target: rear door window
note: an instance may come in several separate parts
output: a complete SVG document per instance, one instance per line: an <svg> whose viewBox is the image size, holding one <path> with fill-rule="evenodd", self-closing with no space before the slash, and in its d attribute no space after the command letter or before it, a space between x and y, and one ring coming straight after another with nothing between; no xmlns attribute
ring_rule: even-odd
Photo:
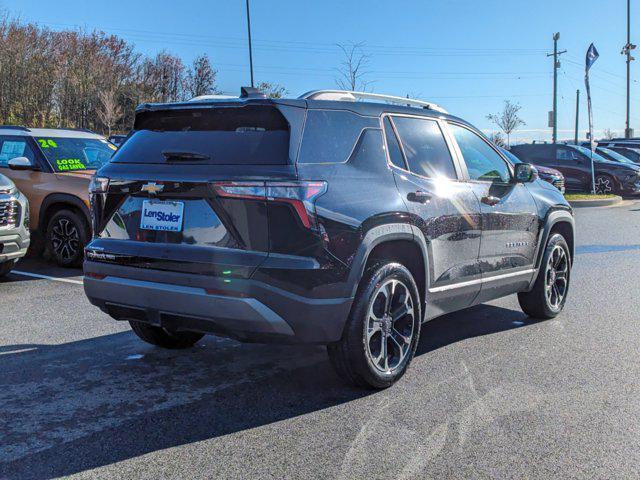
<svg viewBox="0 0 640 480"><path fill-rule="evenodd" d="M408 166L410 171L419 175L430 178L441 177L456 179L457 175L451 154L441 129L437 121L423 118L393 116L393 122L398 132Z"/></svg>
<svg viewBox="0 0 640 480"><path fill-rule="evenodd" d="M385 117L384 124L384 129L390 162L401 169L408 170L400 146L389 117Z"/></svg>

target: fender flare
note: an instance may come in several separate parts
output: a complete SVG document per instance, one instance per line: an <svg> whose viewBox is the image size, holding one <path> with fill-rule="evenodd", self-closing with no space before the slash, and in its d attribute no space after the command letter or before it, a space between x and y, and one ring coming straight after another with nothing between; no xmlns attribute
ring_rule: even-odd
<svg viewBox="0 0 640 480"><path fill-rule="evenodd" d="M422 253L424 263L425 281L425 292L422 292L425 299L429 286L428 250L427 243L423 234L416 226L405 223L382 224L372 228L365 234L363 239L354 256L352 267L347 280L347 287L351 298L355 297L358 286L364 274L364 271L370 254L376 246L389 241L402 240L407 240L416 244L420 249Z"/></svg>
<svg viewBox="0 0 640 480"><path fill-rule="evenodd" d="M530 284L530 289L532 288L537 278L537 272L539 271L547 242L552 228L557 224L561 222L567 223L571 225L573 237L570 243L572 246L570 254L571 261L574 262L575 252L575 220L572 214L569 210L562 209L549 212L546 218L543 230L538 243L536 254L535 268L536 272Z"/></svg>
<svg viewBox="0 0 640 480"><path fill-rule="evenodd" d="M40 213L38 223L38 230L43 233L46 226L46 216L45 214L50 207L55 204L66 204L75 208L81 211L90 229L92 228L90 211L82 200L78 197L70 194L58 193L54 193L47 196L43 201L40 208Z"/></svg>

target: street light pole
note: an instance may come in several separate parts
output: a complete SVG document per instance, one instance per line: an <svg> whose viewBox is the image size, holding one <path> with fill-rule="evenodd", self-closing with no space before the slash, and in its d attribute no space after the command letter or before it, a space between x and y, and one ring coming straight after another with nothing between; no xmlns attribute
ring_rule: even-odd
<svg viewBox="0 0 640 480"><path fill-rule="evenodd" d="M637 47L631 43L631 22L630 18L631 14L631 7L630 9L631 0L627 0L627 43L623 48L621 54L626 55L627 77L626 109L626 117L625 138L630 138L634 135L630 125L630 109L631 105L630 96L630 86L631 82L630 77L630 67L631 63L634 59L631 55L631 51Z"/></svg>
<svg viewBox="0 0 640 480"><path fill-rule="evenodd" d="M247 18L248 38L249 56L250 68L250 73L251 87L254 87L254 80L253 67L252 52L251 29L250 13L249 0L246 0L246 10Z"/></svg>
<svg viewBox="0 0 640 480"><path fill-rule="evenodd" d="M566 52L566 50L558 52L558 41L560 37L560 33L555 33L553 37L554 43L554 50L553 54L549 54L546 56L553 56L554 64L553 91L553 103L552 122L553 124L552 143L557 143L557 78L558 68L560 67L560 63L558 59L558 56Z"/></svg>

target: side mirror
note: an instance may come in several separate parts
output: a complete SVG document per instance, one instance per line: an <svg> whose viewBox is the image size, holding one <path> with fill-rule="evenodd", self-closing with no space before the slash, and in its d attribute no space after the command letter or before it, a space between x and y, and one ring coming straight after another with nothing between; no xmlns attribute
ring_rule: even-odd
<svg viewBox="0 0 640 480"><path fill-rule="evenodd" d="M515 165L514 178L514 183L529 183L535 181L538 177L538 172L536 168L532 165L527 163L520 163Z"/></svg>
<svg viewBox="0 0 640 480"><path fill-rule="evenodd" d="M8 165L11 170L23 171L30 170L39 170L27 157L16 157L8 161Z"/></svg>

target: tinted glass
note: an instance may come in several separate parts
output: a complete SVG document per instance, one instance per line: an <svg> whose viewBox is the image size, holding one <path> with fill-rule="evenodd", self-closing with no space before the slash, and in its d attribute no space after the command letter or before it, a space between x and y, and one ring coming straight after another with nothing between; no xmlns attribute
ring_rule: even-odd
<svg viewBox="0 0 640 480"><path fill-rule="evenodd" d="M562 147L558 147L556 153L556 159L560 161L566 161L577 160L581 158L579 154L574 150L568 148Z"/></svg>
<svg viewBox="0 0 640 480"><path fill-rule="evenodd" d="M403 169L407 168L405 163L404 158L390 120L387 116L384 121L384 126L385 134L389 152L389 157L391 162L396 166Z"/></svg>
<svg viewBox="0 0 640 480"><path fill-rule="evenodd" d="M352 112L341 110L309 110L307 114L299 160L299 163L343 163L347 161L355 146L364 128L379 128L378 120L370 117L363 117Z"/></svg>
<svg viewBox="0 0 640 480"><path fill-rule="evenodd" d="M591 149L586 147L578 146L574 145L570 147L570 149L574 149L580 152L584 155L588 157L590 160L591 156ZM594 152L593 155L593 160L596 162L606 162L609 160L607 160L596 152Z"/></svg>
<svg viewBox="0 0 640 480"><path fill-rule="evenodd" d="M95 170L101 168L104 164L108 163L114 151L113 147L107 141L93 138L39 137L35 139L48 162L56 172L74 171L83 170Z"/></svg>
<svg viewBox="0 0 640 480"><path fill-rule="evenodd" d="M32 149L28 144L26 138L22 137L12 137L6 136L4 137L0 137L0 167L6 167L11 159L18 157L27 157L33 163L35 163L35 158Z"/></svg>
<svg viewBox="0 0 640 480"><path fill-rule="evenodd" d="M624 156L612 150L604 148L597 148L597 152L607 159L621 163L633 164L635 163Z"/></svg>
<svg viewBox="0 0 640 480"><path fill-rule="evenodd" d="M457 178L452 158L442 132L437 122L432 120L410 117L394 117L393 121L397 129L406 157L410 171L426 177L436 177Z"/></svg>
<svg viewBox="0 0 640 480"><path fill-rule="evenodd" d="M511 176L510 171L506 163L490 145L475 133L467 129L451 123L451 130L458 144L469 173L470 179L474 180L506 182L510 181Z"/></svg>
<svg viewBox="0 0 640 480"><path fill-rule="evenodd" d="M137 115L135 123L135 131L118 150L112 159L113 163L158 163L224 165L283 165L289 163L289 127L285 118L277 108L262 106L247 106L245 107L211 108L188 108L176 110L143 112Z"/></svg>

